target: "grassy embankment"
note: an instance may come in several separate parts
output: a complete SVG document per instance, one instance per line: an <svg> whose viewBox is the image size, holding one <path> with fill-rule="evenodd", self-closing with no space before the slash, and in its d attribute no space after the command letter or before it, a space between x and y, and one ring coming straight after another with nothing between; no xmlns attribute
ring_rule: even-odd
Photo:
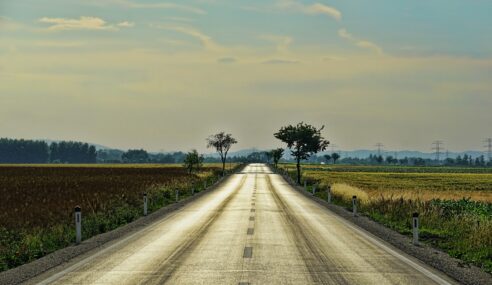
<svg viewBox="0 0 492 285"><path fill-rule="evenodd" d="M333 203L350 208L353 194L360 200L359 211L365 215L405 235L411 235L411 217L414 212L420 213L421 229L421 240L445 251L454 257L461 259L466 263L476 265L492 273L492 169L488 168L413 167L370 166L337 166L303 165L304 179L311 185L318 184L317 196L326 200L326 186L332 185ZM282 168L287 169L293 179L295 175L295 165L284 164Z"/></svg>
<svg viewBox="0 0 492 285"><path fill-rule="evenodd" d="M19 165L0 165L0 272L31 261L74 243L75 239L75 231L73 223L73 210L76 205L81 206L83 215L83 238L86 239L95 235L109 231L143 216L142 193L147 192L149 203L149 213L175 202L175 190L179 190L181 199L189 197L194 186L196 192L203 191L205 180L209 186L216 181L220 172L221 164L207 164L199 174L189 174L179 165ZM228 165L229 168L238 168L238 164Z"/></svg>

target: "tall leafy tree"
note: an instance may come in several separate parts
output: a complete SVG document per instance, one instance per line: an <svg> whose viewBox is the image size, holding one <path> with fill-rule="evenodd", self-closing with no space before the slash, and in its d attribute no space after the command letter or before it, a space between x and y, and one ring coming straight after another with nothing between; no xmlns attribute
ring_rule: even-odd
<svg viewBox="0 0 492 285"><path fill-rule="evenodd" d="M307 159L312 155L320 151L324 151L329 144L329 142L322 137L321 132L325 126L323 126L319 129L311 125L301 122L294 126L292 125L282 127L274 136L278 139L284 142L291 151L291 155L296 158L297 174L297 182L301 184L301 169L300 162Z"/></svg>
<svg viewBox="0 0 492 285"><path fill-rule="evenodd" d="M207 140L207 148L213 148L216 150L220 157L222 164L222 173L224 176L225 172L225 166L228 152L232 146L233 145L237 143L237 139L233 138L231 134L227 134L223 132L221 132L210 136Z"/></svg>

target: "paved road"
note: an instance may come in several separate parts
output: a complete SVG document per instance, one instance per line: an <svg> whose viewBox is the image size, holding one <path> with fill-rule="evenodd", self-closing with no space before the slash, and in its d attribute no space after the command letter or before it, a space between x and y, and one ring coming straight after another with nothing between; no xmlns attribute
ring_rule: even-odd
<svg viewBox="0 0 492 285"><path fill-rule="evenodd" d="M271 173L264 164L252 164L241 173L231 177L215 190L151 225L144 230L116 241L104 250L91 253L67 265L51 271L30 282L44 284L269 284L453 284L447 277L408 257L397 250L352 225L293 189L279 176Z"/></svg>

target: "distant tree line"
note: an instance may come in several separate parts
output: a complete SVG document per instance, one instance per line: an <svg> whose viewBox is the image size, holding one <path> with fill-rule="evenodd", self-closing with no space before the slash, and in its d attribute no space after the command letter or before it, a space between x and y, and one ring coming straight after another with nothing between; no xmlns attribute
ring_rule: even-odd
<svg viewBox="0 0 492 285"><path fill-rule="evenodd" d="M86 143L76 142L54 142L49 145L46 141L23 140L2 138L0 141L0 163L96 163L97 154L96 152L96 148Z"/></svg>
<svg viewBox="0 0 492 285"><path fill-rule="evenodd" d="M69 141L69 142L64 141L60 142L54 142L50 144L49 151L50 163L96 163L97 159L97 154L95 146L86 143L76 142Z"/></svg>
<svg viewBox="0 0 492 285"><path fill-rule="evenodd" d="M0 141L0 163L45 163L49 161L49 147L47 143L43 141L21 140L17 140L2 138Z"/></svg>
<svg viewBox="0 0 492 285"><path fill-rule="evenodd" d="M151 153L146 151L142 149L132 149L125 152L120 150L112 149L102 149L97 151L97 162L100 163L151 163L164 164L183 163L185 159L186 154L180 151L176 152L168 153Z"/></svg>
<svg viewBox="0 0 492 285"><path fill-rule="evenodd" d="M385 156L372 154L365 158L350 157L340 158L340 154L335 153L328 155L318 156L314 155L305 161L308 163L323 163L330 164L337 163L355 165L390 165L413 166L449 166L472 167L492 167L492 162L487 160L483 155L474 158L470 155L466 154L455 158L450 158L440 161L433 159L426 159L419 157L405 157L399 159L391 155ZM282 162L294 162L294 160L284 158Z"/></svg>

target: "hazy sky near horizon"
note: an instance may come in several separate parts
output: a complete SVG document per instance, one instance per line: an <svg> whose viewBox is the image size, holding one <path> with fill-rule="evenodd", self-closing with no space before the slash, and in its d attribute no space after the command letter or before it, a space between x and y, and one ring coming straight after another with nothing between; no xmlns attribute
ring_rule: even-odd
<svg viewBox="0 0 492 285"><path fill-rule="evenodd" d="M386 149L412 149L430 151L432 140L441 139L450 150L483 149L483 139L492 136L492 0L431 0L427 1L355 0L310 1L290 0L182 0L178 1L134 0L0 0L0 137L61 139L86 141L119 148L144 148L150 150L205 150L205 139L209 134L222 130L232 133L240 142L234 149L253 147L266 148L281 146L271 135L284 125L301 121L325 127L324 135L341 149L372 149L377 142L385 143Z"/></svg>

